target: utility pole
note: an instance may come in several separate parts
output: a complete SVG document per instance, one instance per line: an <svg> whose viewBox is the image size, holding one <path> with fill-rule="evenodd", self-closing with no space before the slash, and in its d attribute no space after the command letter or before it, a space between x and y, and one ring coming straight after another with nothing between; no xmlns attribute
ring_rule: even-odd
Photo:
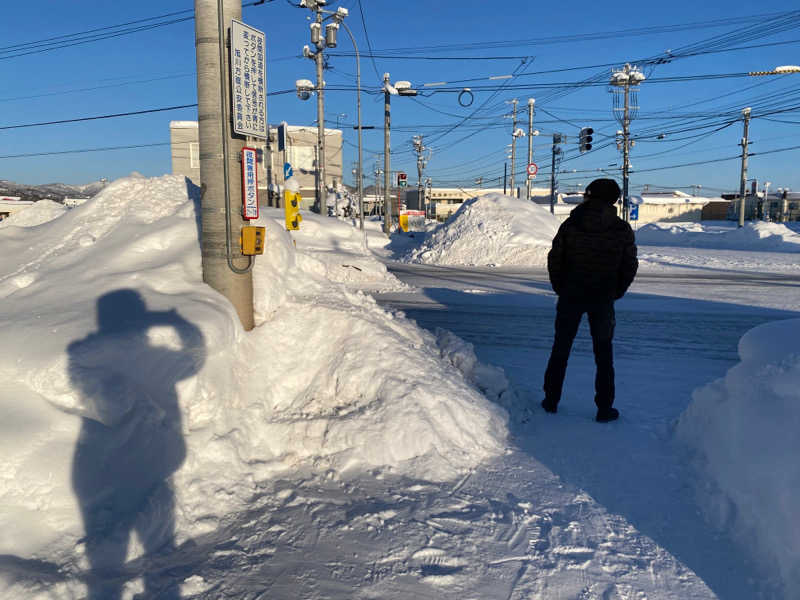
<svg viewBox="0 0 800 600"><path fill-rule="evenodd" d="M322 37L321 33L323 16L321 5L317 1L312 9L316 13L315 21L312 25L312 40L318 50L312 55L315 63L317 100L318 140L318 165L317 200L321 213L327 204L326 175L325 135L324 114L324 85L323 72L324 62Z"/></svg>
<svg viewBox="0 0 800 600"><path fill-rule="evenodd" d="M623 130L623 188L622 192L623 206L623 220L629 222L630 212L629 185L630 163L630 98L629 91L630 87L627 83L624 89L625 90L624 101Z"/></svg>
<svg viewBox="0 0 800 600"><path fill-rule="evenodd" d="M504 196L507 192L507 177L508 163L504 161L504 165L503 186L503 190Z"/></svg>
<svg viewBox="0 0 800 600"><path fill-rule="evenodd" d="M418 183L418 201L422 210L426 211L424 194L423 189L423 172L428 160L422 155L428 148L423 145L422 141L423 135L418 135L414 136L412 144L417 155Z"/></svg>
<svg viewBox="0 0 800 600"><path fill-rule="evenodd" d="M385 72L384 77L384 233L389 236L391 231L391 210L390 187L391 170L390 159L390 131L391 123L390 112L391 108L390 97L390 74Z"/></svg>
<svg viewBox="0 0 800 600"><path fill-rule="evenodd" d="M630 210L629 184L630 164L630 149L634 144L630 137L630 124L633 117L638 111L636 100L638 93L638 85L645 80L645 76L638 67L625 64L624 68L613 72L610 83L614 92L614 109L617 120L622 126L622 131L618 133L617 147L623 152L623 219L629 222ZM622 93L624 100L621 107L619 97ZM633 94L633 102L630 100Z"/></svg>
<svg viewBox="0 0 800 600"><path fill-rule="evenodd" d="M512 137L511 158L510 183L511 195L516 196L515 187L515 153L517 133L517 108L518 100L514 98L511 102L512 106Z"/></svg>
<svg viewBox="0 0 800 600"><path fill-rule="evenodd" d="M751 108L747 107L742 110L744 122L744 127L743 136L740 144L742 148L740 186L740 192L739 217L738 226L743 228L744 222L746 185L746 181L748 158L748 143L749 125L751 113Z"/></svg>
<svg viewBox="0 0 800 600"><path fill-rule="evenodd" d="M254 328L252 275L250 269L253 258L243 256L238 248L232 248L231 238L238 240L238 232L245 223L239 210L231 210L231 199L238 201L242 196L239 160L244 139L232 135L232 125L228 109L230 105L230 67L225 34L232 19L241 19L241 0L195 0L195 37L197 73L200 171L203 191L201 203L201 241L203 281L225 296L233 305L245 330Z"/></svg>
<svg viewBox="0 0 800 600"><path fill-rule="evenodd" d="M550 210L551 214L554 214L554 207L556 202L557 188L558 183L556 178L557 166L557 157L562 152L558 144L565 142L566 138L560 134L554 133L553 135L552 150L551 172L550 189Z"/></svg>
<svg viewBox="0 0 800 600"><path fill-rule="evenodd" d="M535 99L529 97L528 102L528 149L526 169L526 200L530 202L531 198L532 176L528 174L527 165L530 165L533 161L533 141L534 133L533 128Z"/></svg>

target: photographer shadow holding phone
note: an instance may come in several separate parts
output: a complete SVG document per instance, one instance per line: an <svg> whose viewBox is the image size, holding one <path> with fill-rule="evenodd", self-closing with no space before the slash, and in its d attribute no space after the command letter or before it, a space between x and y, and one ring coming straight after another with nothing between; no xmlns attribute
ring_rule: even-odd
<svg viewBox="0 0 800 600"><path fill-rule="evenodd" d="M123 585L129 577L124 568L131 534L134 530L147 555L166 552L174 548L174 497L169 478L183 464L186 454L176 384L196 374L205 361L205 345L201 331L174 310L150 311L139 293L130 289L119 289L104 295L97 300L97 331L68 345L69 373L72 385L81 395L82 427L74 455L72 470L73 487L79 502L85 529L84 543L91 570L88 576L88 599L116 600L121 597ZM179 598L178 590L158 589L157 573L144 572L145 597ZM154 345L150 340L159 335L164 343Z"/></svg>

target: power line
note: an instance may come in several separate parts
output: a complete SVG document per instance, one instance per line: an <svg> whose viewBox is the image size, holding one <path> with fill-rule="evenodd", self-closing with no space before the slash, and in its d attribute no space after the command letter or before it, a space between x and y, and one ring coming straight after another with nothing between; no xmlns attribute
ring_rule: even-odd
<svg viewBox="0 0 800 600"><path fill-rule="evenodd" d="M32 157L58 155L96 152L105 151L112 151L126 149L133 149L166 146L171 145L170 141L161 143L142 144L134 145L112 146L106 147L68 150L18 154L0 155L0 159L4 159L28 157Z"/></svg>
<svg viewBox="0 0 800 600"><path fill-rule="evenodd" d="M369 54L374 71L378 80L382 80L380 75L376 64L372 46L371 43L366 24L365 17L361 0L358 0L358 5L361 18L362 25L369 50Z"/></svg>
<svg viewBox="0 0 800 600"><path fill-rule="evenodd" d="M179 11L145 18L114 25L91 29L79 32L46 38L29 42L0 47L0 60L4 60L85 44L142 32L195 19L193 8ZM274 1L275 0L257 0L242 4L243 8ZM191 15L182 17L177 16L192 13Z"/></svg>

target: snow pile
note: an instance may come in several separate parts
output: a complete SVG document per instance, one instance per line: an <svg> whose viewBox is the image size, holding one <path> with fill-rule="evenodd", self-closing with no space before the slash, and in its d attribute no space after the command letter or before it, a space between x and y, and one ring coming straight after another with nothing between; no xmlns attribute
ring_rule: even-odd
<svg viewBox="0 0 800 600"><path fill-rule="evenodd" d="M33 227L49 221L59 216L68 209L63 204L50 200L41 200L34 203L25 209L14 213L6 219L0 220L0 228L12 226L19 227Z"/></svg>
<svg viewBox="0 0 800 600"><path fill-rule="evenodd" d="M747 250L785 252L800 252L800 235L790 229L784 224L764 222L750 222L741 228L731 225L727 226L713 225L706 223L651 223L643 226L636 231L637 244L660 246L676 246L714 249Z"/></svg>
<svg viewBox="0 0 800 600"><path fill-rule="evenodd" d="M800 465L797 458L800 445L797 435L800 430L800 318L764 324L751 330L741 338L738 349L741 362L729 371L725 377L695 391L692 402L679 421L678 436L696 452L700 464L711 483L703 492L703 502L715 524L738 533L746 547L754 548L753 555L761 558L767 568L777 568L786 591L800 587L800 482Z"/></svg>
<svg viewBox="0 0 800 600"><path fill-rule="evenodd" d="M258 327L245 334L229 302L202 282L198 229L199 190L176 175L150 179L138 176L115 181L87 203L31 228L5 226L0 232L0 294L4 309L0 319L0 408L4 416L0 429L3 467L0 471L0 554L52 561L73 572L100 566L83 539L88 528L136 527L139 545L129 548L129 558L168 542L177 542L217 529L225 516L246 505L262 480L303 467L339 474L377 468L434 480L448 480L505 449L505 413L479 393L473 354L465 358L401 316L386 312L370 297L331 281L328 275L354 272L383 284L391 277L361 246L352 227L326 218L332 232L326 237L321 221L306 217L294 242L283 228L283 213L266 211L259 222L267 228L266 250L253 269ZM338 262L302 246L312 240L322 247L344 247ZM504 392L495 373L484 388L500 397Z"/></svg>
<svg viewBox="0 0 800 600"><path fill-rule="evenodd" d="M532 202L527 202L497 193L490 193L467 201L444 223L437 227L420 246L403 257L403 261L450 265L541 266L546 264L546 257L560 222L547 209Z"/></svg>

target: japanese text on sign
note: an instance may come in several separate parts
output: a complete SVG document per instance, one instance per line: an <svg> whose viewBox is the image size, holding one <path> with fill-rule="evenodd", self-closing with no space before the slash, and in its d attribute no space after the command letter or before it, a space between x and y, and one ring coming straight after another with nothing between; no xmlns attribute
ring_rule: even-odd
<svg viewBox="0 0 800 600"><path fill-rule="evenodd" d="M242 165L243 215L243 219L258 219L257 173L257 153L256 149L246 147L242 149Z"/></svg>
<svg viewBox="0 0 800 600"><path fill-rule="evenodd" d="M232 20L231 29L231 88L233 115L233 127L235 133L265 139L267 135L266 109L265 34L236 20Z"/></svg>

